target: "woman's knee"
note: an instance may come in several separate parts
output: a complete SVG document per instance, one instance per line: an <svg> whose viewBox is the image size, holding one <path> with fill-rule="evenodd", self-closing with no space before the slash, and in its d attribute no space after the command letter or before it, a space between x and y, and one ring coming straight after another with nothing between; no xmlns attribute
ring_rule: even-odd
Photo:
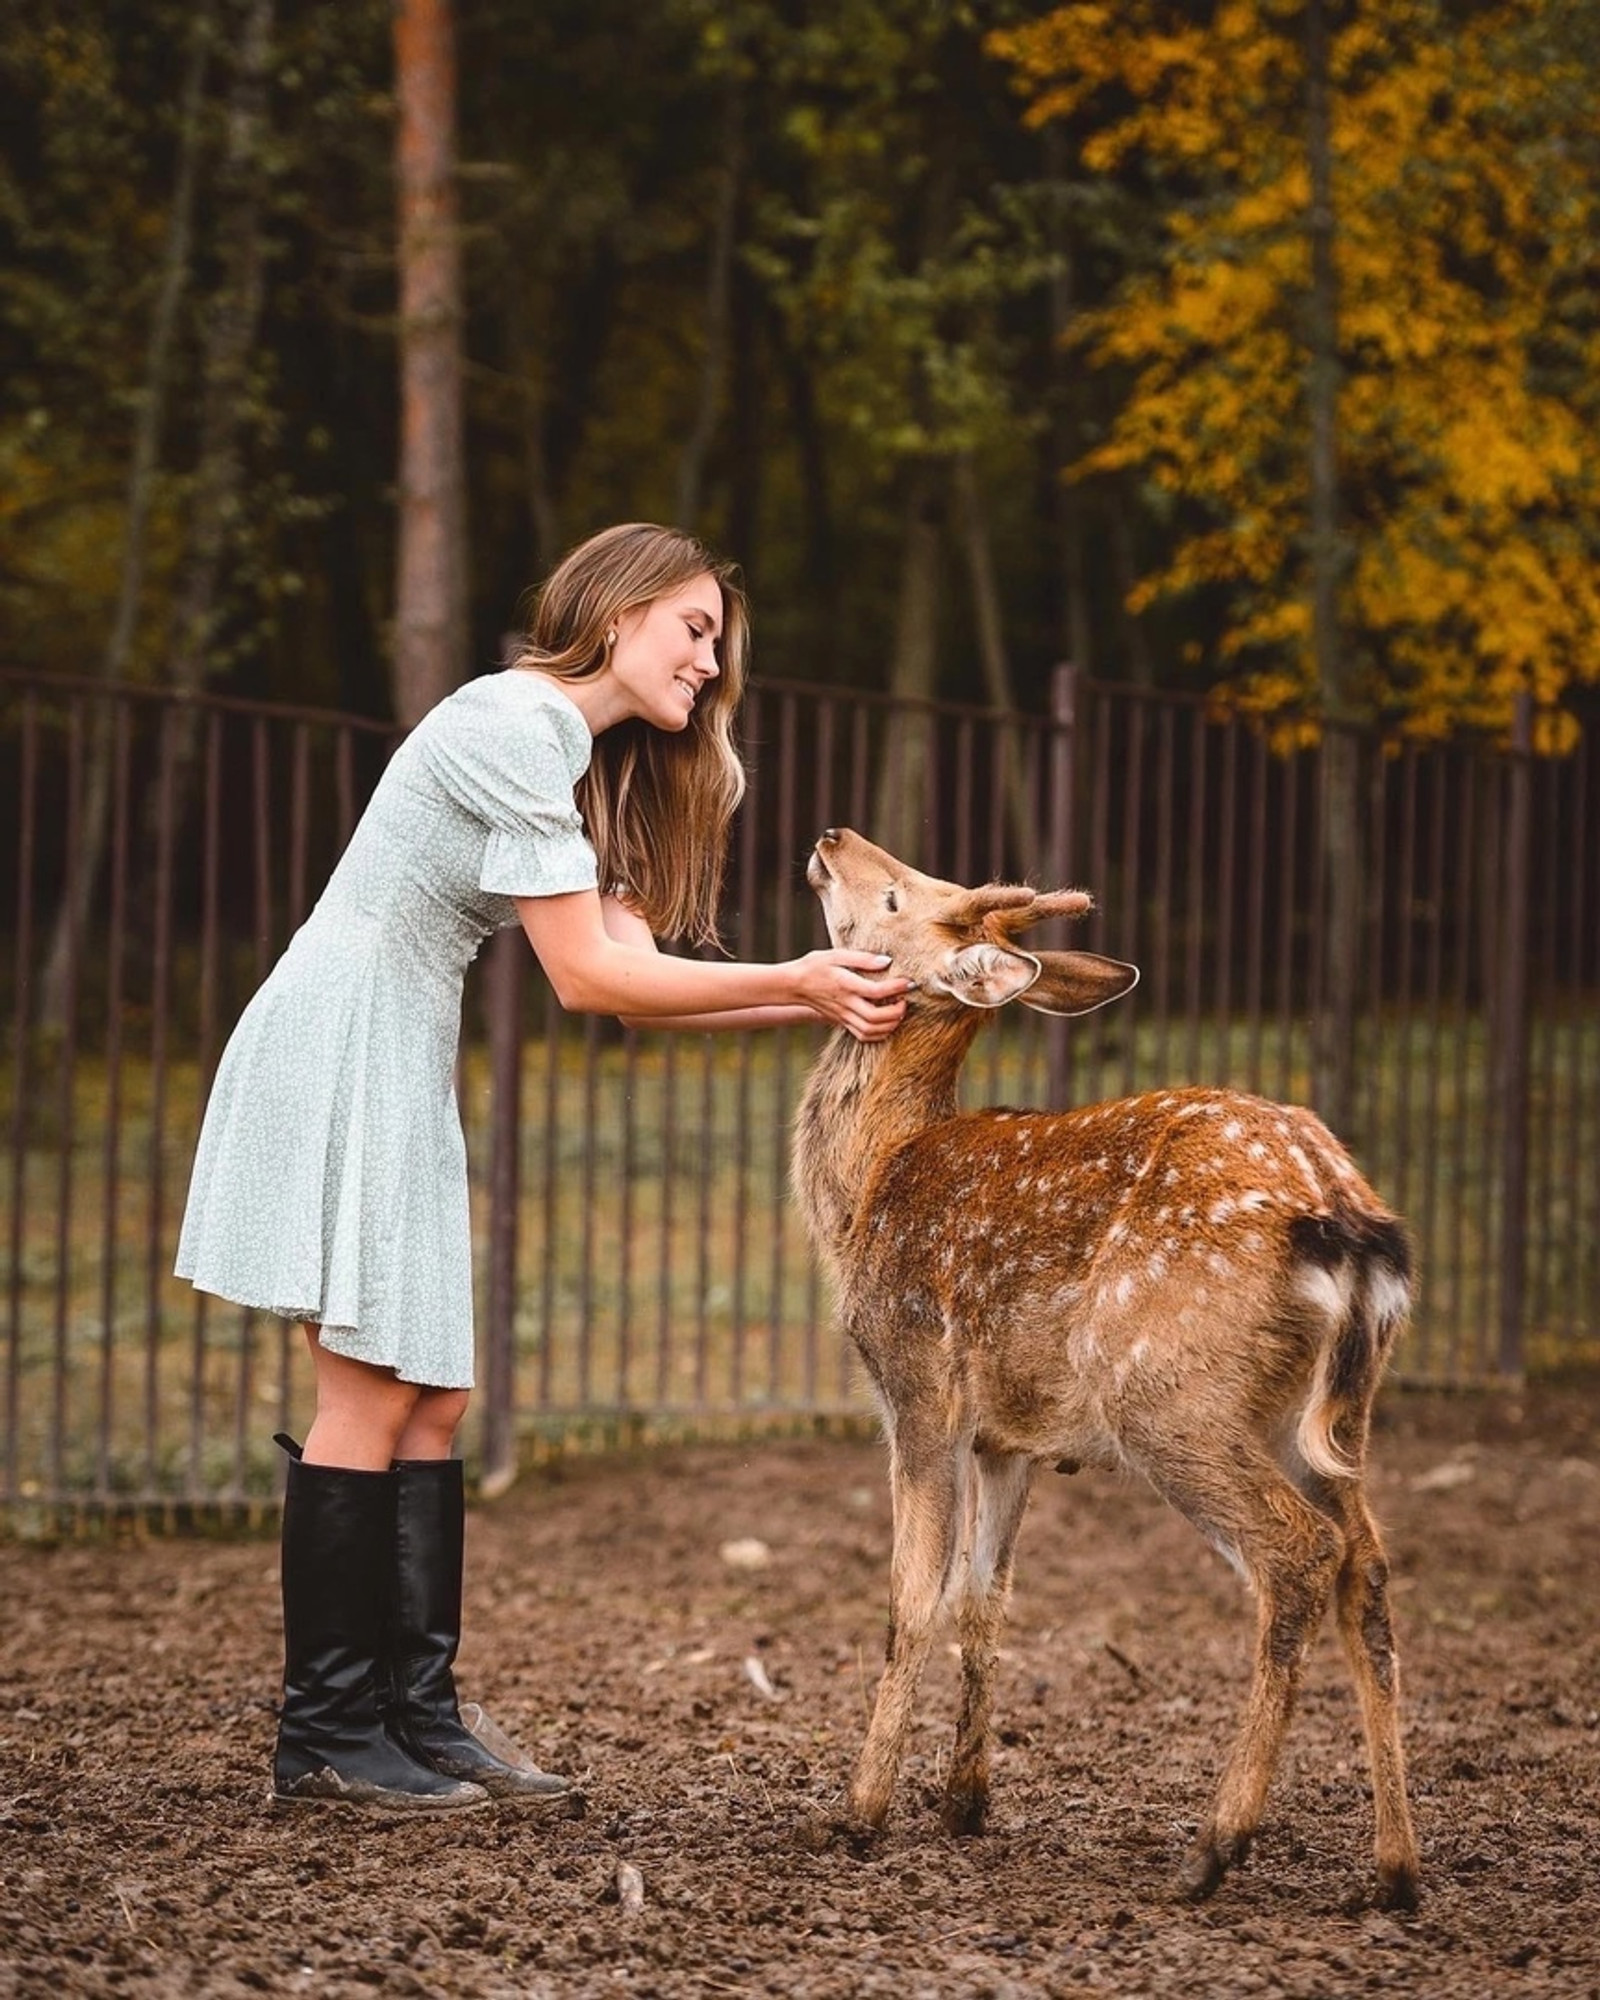
<svg viewBox="0 0 1600 2000"><path fill-rule="evenodd" d="M402 1457L447 1456L468 1407L470 1392L464 1389L425 1388L420 1390L407 1422L398 1455Z"/></svg>

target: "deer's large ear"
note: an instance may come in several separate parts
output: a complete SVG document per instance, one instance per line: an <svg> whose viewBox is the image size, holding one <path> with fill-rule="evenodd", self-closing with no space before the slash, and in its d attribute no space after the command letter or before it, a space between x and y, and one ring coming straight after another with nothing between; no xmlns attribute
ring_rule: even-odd
<svg viewBox="0 0 1600 2000"><path fill-rule="evenodd" d="M947 992L967 1007L998 1008L1026 993L1040 977L1040 961L1031 955L984 941L955 950L924 983L932 990Z"/></svg>
<svg viewBox="0 0 1600 2000"><path fill-rule="evenodd" d="M1022 996L1024 1004L1042 1013L1059 1016L1074 1016L1088 1013L1126 994L1137 984L1140 976L1138 967L1085 952L1043 952L1037 955L1038 978Z"/></svg>

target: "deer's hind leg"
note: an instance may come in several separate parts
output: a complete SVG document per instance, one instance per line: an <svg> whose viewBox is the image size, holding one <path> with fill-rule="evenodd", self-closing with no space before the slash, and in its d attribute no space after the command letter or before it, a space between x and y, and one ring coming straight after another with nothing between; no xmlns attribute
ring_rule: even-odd
<svg viewBox="0 0 1600 2000"><path fill-rule="evenodd" d="M953 1761L942 1804L942 1819L951 1833L972 1834L982 1831L989 1799L989 1738L999 1643L1007 1611L1015 1545L1031 1485L1032 1462L1024 1456L974 1451L965 1526L967 1539L957 1611L961 1650L962 1698Z"/></svg>
<svg viewBox="0 0 1600 2000"><path fill-rule="evenodd" d="M869 1832L883 1826L899 1771L917 1689L951 1589L972 1458L970 1439L953 1441L943 1432L900 1421L891 1442L891 1483L894 1521L886 1663L848 1797L848 1812L854 1825Z"/></svg>
<svg viewBox="0 0 1600 2000"><path fill-rule="evenodd" d="M1380 1535L1359 1485L1352 1481L1320 1481L1316 1498L1341 1523L1346 1549L1336 1584L1337 1618L1361 1704L1372 1779L1378 1900L1386 1908L1414 1909L1418 1897L1419 1855L1409 1807L1398 1714L1399 1667L1388 1607L1388 1566Z"/></svg>
<svg viewBox="0 0 1600 2000"><path fill-rule="evenodd" d="M1230 1453L1225 1471L1218 1472L1214 1441L1183 1459L1173 1457L1169 1440L1160 1462L1141 1461L1159 1490L1247 1575L1257 1595L1257 1630L1251 1682L1244 1714L1208 1814L1179 1879L1183 1894L1196 1901L1212 1894L1229 1868L1245 1860L1259 1822L1299 1687L1304 1655L1324 1615L1344 1559L1344 1533L1334 1521L1310 1503L1265 1450L1246 1445Z"/></svg>

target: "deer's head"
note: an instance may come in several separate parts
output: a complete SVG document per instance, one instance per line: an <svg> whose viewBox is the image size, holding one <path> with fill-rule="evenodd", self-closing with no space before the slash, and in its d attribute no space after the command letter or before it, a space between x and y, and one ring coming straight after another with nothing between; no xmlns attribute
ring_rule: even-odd
<svg viewBox="0 0 1600 2000"><path fill-rule="evenodd" d="M1091 953L1023 950L1015 940L1030 927L1052 918L1081 916L1093 908L1091 896L1080 890L1038 891L1024 885L989 884L970 889L919 873L849 829L830 829L818 839L807 866L807 879L819 896L830 938L836 946L890 954L897 972L917 983L917 1006L996 1008L1015 1000L1046 1014L1073 1015L1089 1012L1128 992L1138 981L1138 968Z"/></svg>

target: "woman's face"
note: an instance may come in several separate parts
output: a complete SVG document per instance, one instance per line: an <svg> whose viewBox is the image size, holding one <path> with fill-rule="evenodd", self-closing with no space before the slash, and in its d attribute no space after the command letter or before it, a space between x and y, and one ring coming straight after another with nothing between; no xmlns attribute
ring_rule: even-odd
<svg viewBox="0 0 1600 2000"><path fill-rule="evenodd" d="M707 572L617 619L615 644L609 649L608 674L625 712L659 728L678 732L686 727L701 689L720 672L716 649L722 633L723 605L720 585Z"/></svg>

